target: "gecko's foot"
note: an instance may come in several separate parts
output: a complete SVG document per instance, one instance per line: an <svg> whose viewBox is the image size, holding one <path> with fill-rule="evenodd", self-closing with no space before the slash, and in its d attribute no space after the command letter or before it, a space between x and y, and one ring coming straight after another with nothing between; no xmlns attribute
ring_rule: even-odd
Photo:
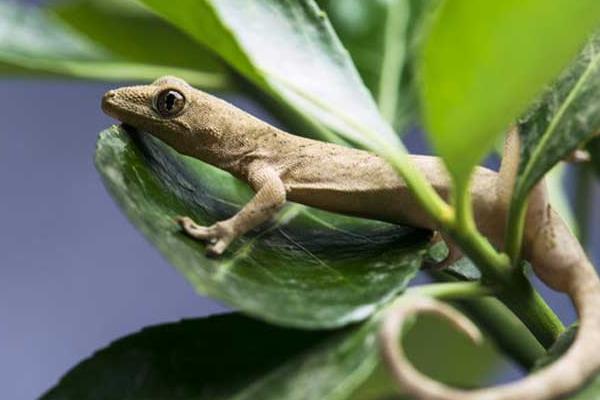
<svg viewBox="0 0 600 400"><path fill-rule="evenodd" d="M208 242L206 249L207 254L213 256L218 256L223 253L234 238L230 230L225 222L219 222L209 227L201 226L197 224L189 217L180 217L176 217L176 221L181 227L186 234L193 238Z"/></svg>

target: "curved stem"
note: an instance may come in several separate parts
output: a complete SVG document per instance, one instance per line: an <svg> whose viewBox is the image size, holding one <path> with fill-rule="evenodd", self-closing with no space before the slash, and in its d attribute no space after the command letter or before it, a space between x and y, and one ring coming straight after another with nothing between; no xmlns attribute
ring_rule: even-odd
<svg viewBox="0 0 600 400"><path fill-rule="evenodd" d="M510 258L505 254L498 253L488 240L479 233L472 218L470 199L466 185L458 185L455 195L456 210L443 201L424 178L420 172L413 167L406 153L394 154L389 153L384 156L404 179L412 193L426 210L455 241L469 258L481 269L484 280L498 285L500 293L499 297L525 324L545 347L549 347L565 328L559 319L521 274L516 274L511 266Z"/></svg>
<svg viewBox="0 0 600 400"><path fill-rule="evenodd" d="M533 368L537 360L546 353L545 349L520 319L495 297L489 297L470 298L466 300L459 300L458 303L492 338L501 351L509 356L525 369L529 370ZM430 271L429 273L435 280L446 282L460 282L457 278L443 271Z"/></svg>
<svg viewBox="0 0 600 400"><path fill-rule="evenodd" d="M435 298L442 300L451 300L471 298L477 298L492 295L494 291L491 287L484 285L479 282L446 282L442 283L436 283L412 287L407 290L406 293L412 293Z"/></svg>

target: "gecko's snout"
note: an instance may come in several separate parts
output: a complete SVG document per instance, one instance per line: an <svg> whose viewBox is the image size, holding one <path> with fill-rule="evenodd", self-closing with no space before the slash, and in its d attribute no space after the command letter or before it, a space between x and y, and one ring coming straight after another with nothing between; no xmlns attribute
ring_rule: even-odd
<svg viewBox="0 0 600 400"><path fill-rule="evenodd" d="M110 90L106 92L103 97L104 100L110 99L115 97L116 93L116 91L114 90Z"/></svg>
<svg viewBox="0 0 600 400"><path fill-rule="evenodd" d="M107 114L112 116L111 112L114 108L115 103L114 105L113 101L116 96L116 91L114 90L109 90L103 95L101 103L101 107L103 111Z"/></svg>

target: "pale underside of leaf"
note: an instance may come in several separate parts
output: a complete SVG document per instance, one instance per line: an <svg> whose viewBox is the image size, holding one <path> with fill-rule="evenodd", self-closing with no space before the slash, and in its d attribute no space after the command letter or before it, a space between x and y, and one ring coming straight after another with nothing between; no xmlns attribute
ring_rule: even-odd
<svg viewBox="0 0 600 400"><path fill-rule="evenodd" d="M150 81L161 75L174 74L184 77L197 86L208 88L223 88L227 83L227 77L220 71L205 71L187 68L138 62L116 57L109 52L64 26L56 19L34 6L24 6L14 2L3 0L0 3L0 71L5 74L20 75L55 75L88 79L113 80L139 80Z"/></svg>

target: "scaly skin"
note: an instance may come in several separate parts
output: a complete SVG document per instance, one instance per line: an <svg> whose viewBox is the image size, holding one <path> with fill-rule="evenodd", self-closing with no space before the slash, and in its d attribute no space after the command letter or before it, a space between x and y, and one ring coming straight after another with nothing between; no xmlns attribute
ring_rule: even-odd
<svg viewBox="0 0 600 400"><path fill-rule="evenodd" d="M291 135L260 120L217 98L193 88L175 77L164 77L149 85L122 88L105 93L101 106L106 113L125 123L152 134L181 153L196 158L225 170L249 184L257 195L232 217L208 227L200 226L186 216L178 220L187 235L208 242L207 252L216 256L222 254L233 240L273 217L287 200L331 211L438 231L436 223L413 198L404 182L384 160L368 152ZM595 353L596 343L600 343L600 281L577 241L557 214L550 207L542 184L531 194L523 243L524 255L532 264L537 275L548 285L571 296L579 313L580 327L577 339L567 354L551 366L519 382L494 388L474 391L455 390L424 377L411 367L397 347L383 345L384 354L402 387L417 398L447 400L470 399L548 399L572 391L600 368L600 358ZM498 248L503 247L505 217L518 160L515 156L507 157L499 174L484 168L477 168L473 176L471 190L475 220L480 231ZM433 300L413 299L402 303L383 326L382 334L388 343L395 342L398 326L405 317L416 312L435 312L452 320L460 327L473 331L464 321ZM412 155L411 160L441 196L447 199L451 188L451 182L440 160L435 157ZM507 154L518 154L517 134L512 134L507 143ZM449 240L451 251L447 264L461 256L460 252Z"/></svg>

